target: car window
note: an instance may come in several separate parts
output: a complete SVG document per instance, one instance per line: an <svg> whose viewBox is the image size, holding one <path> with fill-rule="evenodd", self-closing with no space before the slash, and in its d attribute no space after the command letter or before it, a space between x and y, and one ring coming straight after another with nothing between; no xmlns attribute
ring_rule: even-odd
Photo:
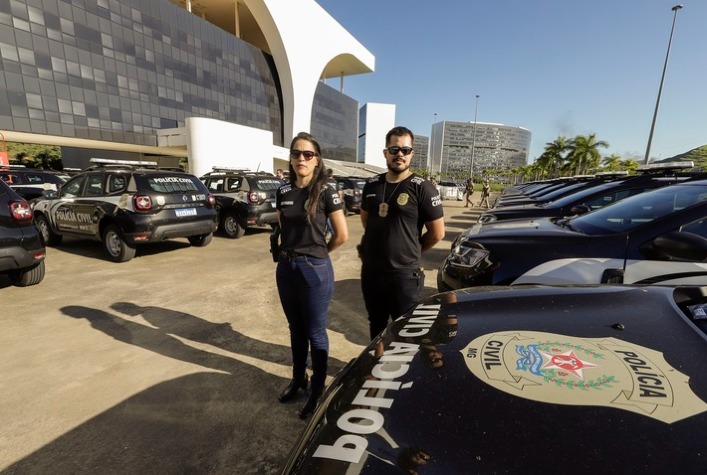
<svg viewBox="0 0 707 475"><path fill-rule="evenodd" d="M60 196L63 198L73 198L79 196L84 182L85 182L86 176L80 176L68 182L63 186L62 185Z"/></svg>
<svg viewBox="0 0 707 475"><path fill-rule="evenodd" d="M239 177L229 177L227 181L227 191L238 191L241 187L242 179Z"/></svg>
<svg viewBox="0 0 707 475"><path fill-rule="evenodd" d="M1 172L0 177L5 182L11 185L16 184L14 185L22 183L18 175L10 173L2 173Z"/></svg>
<svg viewBox="0 0 707 475"><path fill-rule="evenodd" d="M689 232L707 238L707 218L705 218L688 224L682 227L681 231Z"/></svg>
<svg viewBox="0 0 707 475"><path fill-rule="evenodd" d="M196 183L201 183L196 177L169 175L154 175L147 177L148 186L154 191L162 193L193 191L199 191L199 187Z"/></svg>
<svg viewBox="0 0 707 475"><path fill-rule="evenodd" d="M86 182L82 196L93 197L101 196L103 193L103 183L105 178L105 174L94 174L88 176Z"/></svg>
<svg viewBox="0 0 707 475"><path fill-rule="evenodd" d="M707 201L707 186L699 185L674 185L649 192L632 196L618 202L572 219L569 224L578 231L590 234L615 233L627 231L682 209Z"/></svg>
<svg viewBox="0 0 707 475"><path fill-rule="evenodd" d="M210 192L217 192L222 190L222 186L224 182L224 178L210 178L207 182L207 186Z"/></svg>
<svg viewBox="0 0 707 475"><path fill-rule="evenodd" d="M108 179L108 193L117 193L123 191L127 186L127 177L124 175L110 175Z"/></svg>

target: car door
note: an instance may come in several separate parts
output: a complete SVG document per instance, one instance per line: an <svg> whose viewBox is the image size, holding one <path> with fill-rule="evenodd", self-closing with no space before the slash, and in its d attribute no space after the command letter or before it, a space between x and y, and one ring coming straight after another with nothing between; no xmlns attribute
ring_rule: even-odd
<svg viewBox="0 0 707 475"><path fill-rule="evenodd" d="M86 175L80 175L69 181L62 187L57 198L53 200L49 207L48 213L58 231L73 233L78 232L79 223L76 217L76 201L80 196L86 180Z"/></svg>
<svg viewBox="0 0 707 475"><path fill-rule="evenodd" d="M105 185L106 177L106 173L92 173L87 175L85 183L79 197L74 201L74 209L76 220L76 232L83 235L92 236L99 236L98 225L102 212L102 205L106 198Z"/></svg>

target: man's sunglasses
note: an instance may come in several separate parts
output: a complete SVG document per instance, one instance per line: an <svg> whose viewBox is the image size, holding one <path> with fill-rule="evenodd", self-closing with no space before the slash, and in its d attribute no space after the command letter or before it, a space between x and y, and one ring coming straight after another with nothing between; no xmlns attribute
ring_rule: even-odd
<svg viewBox="0 0 707 475"><path fill-rule="evenodd" d="M312 160L316 155L317 157L317 153L312 151L303 151L295 149L290 150L290 158L293 160L297 160L300 156L301 155L302 156L308 161Z"/></svg>
<svg viewBox="0 0 707 475"><path fill-rule="evenodd" d="M396 155L400 152L402 152L404 156L406 156L413 152L413 148L411 147L407 147L389 146L391 147L387 147L387 151L392 155Z"/></svg>

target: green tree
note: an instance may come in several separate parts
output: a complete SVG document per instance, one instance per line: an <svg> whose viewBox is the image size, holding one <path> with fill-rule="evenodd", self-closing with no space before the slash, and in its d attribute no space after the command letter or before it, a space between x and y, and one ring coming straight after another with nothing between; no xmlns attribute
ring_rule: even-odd
<svg viewBox="0 0 707 475"><path fill-rule="evenodd" d="M595 134L591 134L587 136L577 135L571 142L569 149L569 153L567 157L569 167L573 174L586 174L598 167L601 161L601 155L599 151L599 147L607 148L610 145L605 141L598 141Z"/></svg>
<svg viewBox="0 0 707 475"><path fill-rule="evenodd" d="M623 170L623 164L619 155L615 154L611 154L611 155L603 158L602 163L604 171L619 171Z"/></svg>

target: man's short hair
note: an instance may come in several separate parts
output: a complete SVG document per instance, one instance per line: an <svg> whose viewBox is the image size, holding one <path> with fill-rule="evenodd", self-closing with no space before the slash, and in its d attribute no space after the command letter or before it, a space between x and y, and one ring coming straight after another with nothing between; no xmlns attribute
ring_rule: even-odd
<svg viewBox="0 0 707 475"><path fill-rule="evenodd" d="M403 126L397 126L392 129L386 134L386 147L390 142L390 137L395 136L402 137L407 135L411 137L411 142L414 143L414 135L412 131L407 128Z"/></svg>

